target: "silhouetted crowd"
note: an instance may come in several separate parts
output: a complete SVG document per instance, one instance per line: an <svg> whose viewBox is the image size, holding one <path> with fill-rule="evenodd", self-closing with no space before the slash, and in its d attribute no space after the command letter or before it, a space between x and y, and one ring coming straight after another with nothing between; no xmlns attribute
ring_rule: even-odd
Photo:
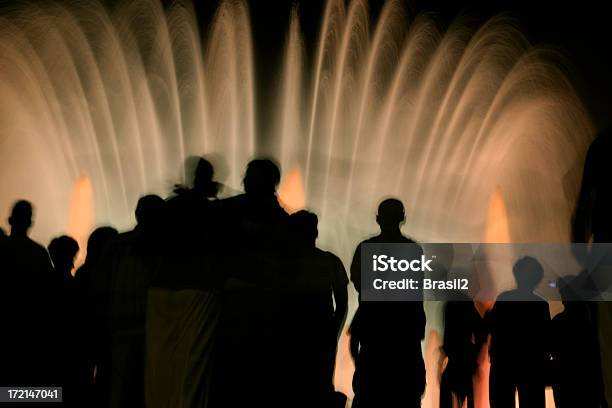
<svg viewBox="0 0 612 408"><path fill-rule="evenodd" d="M168 199L149 194L139 199L135 210L136 228L123 234L108 226L97 228L88 239L86 260L72 275L79 244L67 235L56 238L45 248L27 237L33 221L33 207L28 201L16 201L9 218L10 234L0 236L2 287L3 356L0 371L0 385L63 386L64 405L76 407L344 407L348 398L334 389L333 380L337 347L347 316L349 282L360 292L360 243L355 252L349 278L339 257L316 247L318 220L314 213L302 210L290 215L281 206L275 193L282 174L271 160L253 160L248 164L243 182L245 193L219 200L212 164L200 157L192 187L177 187ZM557 407L601 407L605 405L596 325L591 304L565 301L565 310L551 321L548 304L533 293L543 270L534 258L523 258L513 267L518 289L503 293L488 313L460 293L445 305L443 347L444 365L440 381L440 407L474 406L473 379L477 371L480 350L489 345L491 407L513 407L517 390L521 408L544 407L545 386L553 385ZM349 328L351 354L355 363L353 407L419 407L427 383L422 350L426 320L422 302L360 302ZM404 205L392 197L381 202L376 217L381 233L362 243L414 243L400 231L405 219ZM530 302L512 302L517 295L532 297ZM570 280L565 280L563 288L571 288Z"/></svg>

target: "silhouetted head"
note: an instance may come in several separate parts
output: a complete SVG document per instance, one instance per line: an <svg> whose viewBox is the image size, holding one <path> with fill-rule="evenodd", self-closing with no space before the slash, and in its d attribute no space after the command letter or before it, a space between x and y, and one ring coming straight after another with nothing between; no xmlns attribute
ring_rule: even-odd
<svg viewBox="0 0 612 408"><path fill-rule="evenodd" d="M513 267L513 272L518 290L533 292L543 278L543 268L537 259L529 256L525 256L516 262Z"/></svg>
<svg viewBox="0 0 612 408"><path fill-rule="evenodd" d="M249 161L243 181L245 192L251 195L271 195L275 194L281 175L279 167L273 161L266 159L257 159L250 162Z"/></svg>
<svg viewBox="0 0 612 408"><path fill-rule="evenodd" d="M136 220L139 228L155 228L161 225L164 219L165 201L160 197L156 195L147 195L139 198L135 212Z"/></svg>
<svg viewBox="0 0 612 408"><path fill-rule="evenodd" d="M25 200L19 200L13 206L11 214L9 218L9 224L11 227L11 236L26 235L32 224L33 209L31 203Z"/></svg>
<svg viewBox="0 0 612 408"><path fill-rule="evenodd" d="M71 272L74 266L74 260L79 250L79 246L76 240L68 236L65 235L52 239L48 247L49 254L53 263L55 270L63 275L71 274Z"/></svg>
<svg viewBox="0 0 612 408"><path fill-rule="evenodd" d="M214 173L214 169L211 163L207 160L201 157L198 161L195 171L194 182L194 189L207 197L215 197L218 191L218 187L217 182L213 181Z"/></svg>
<svg viewBox="0 0 612 408"><path fill-rule="evenodd" d="M303 246L314 246L318 233L318 218L316 214L305 210L301 210L291 215L290 218L291 232L298 245Z"/></svg>
<svg viewBox="0 0 612 408"><path fill-rule="evenodd" d="M405 216L404 207L401 201L393 198L383 200L379 205L376 220L383 232L388 231L397 230L405 220Z"/></svg>
<svg viewBox="0 0 612 408"><path fill-rule="evenodd" d="M105 227L100 227L94 230L89 237L87 243L87 250L86 263L96 263L100 259L103 252L105 248L108 244L114 237L118 235L118 232L115 228L107 226L103 226Z"/></svg>

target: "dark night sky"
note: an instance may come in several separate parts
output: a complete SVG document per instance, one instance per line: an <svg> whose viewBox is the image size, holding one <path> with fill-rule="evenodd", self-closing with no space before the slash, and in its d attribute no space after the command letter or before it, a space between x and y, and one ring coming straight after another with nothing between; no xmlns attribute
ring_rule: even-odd
<svg viewBox="0 0 612 408"><path fill-rule="evenodd" d="M558 0L474 0L470 1L450 0L404 0L410 15L420 12L432 13L443 27L459 16L473 16L483 21L492 16L503 13L516 19L523 28L528 38L533 44L551 46L560 51L567 59L568 75L588 109L597 126L604 127L612 125L612 53L610 29L612 20L605 3L592 0L583 0L577 3ZM282 59L282 53L289 16L293 0L252 0L249 2L254 40L258 83L258 106L266 106L265 102L274 89ZM307 48L308 57L312 60L324 6L324 0L298 0L301 25ZM218 0L196 2L204 30L218 2ZM370 0L370 7L374 16L380 8L384 0Z"/></svg>

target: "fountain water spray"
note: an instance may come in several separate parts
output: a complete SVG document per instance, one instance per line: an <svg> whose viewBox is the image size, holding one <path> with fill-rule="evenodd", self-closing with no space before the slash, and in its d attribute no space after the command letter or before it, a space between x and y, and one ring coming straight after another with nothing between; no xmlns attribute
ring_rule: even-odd
<svg viewBox="0 0 612 408"><path fill-rule="evenodd" d="M15 198L31 199L37 208L34 237L44 242L65 231L83 232L79 222L129 227L137 198L145 193L165 194L184 177L182 163L187 156L206 154L226 162L213 161L216 167L229 169L222 181L229 191L239 189L244 166L258 151L277 157L289 177L280 188L281 200L293 210L304 206L320 214L320 246L335 251L348 263L357 242L376 231L375 214L378 201L391 194L401 199L407 207L406 233L423 242L478 242L484 240L490 199L503 198L509 241L553 242L569 240L569 221L578 188L580 163L592 136L591 123L565 74L557 53L530 45L512 20L499 16L478 26L467 18L442 29L429 15L407 16L397 0L387 0L376 22L371 20L366 0L327 0L312 68L306 67L297 8L290 15L283 67L279 67L280 85L272 142L263 146L256 132L253 50L247 6L243 1L222 1L207 33L200 33L192 6L180 1L164 8L160 2L140 0L124 2L111 11L94 0L62 4L55 3L6 9L0 20L0 179L0 210L6 215ZM336 380L340 388L350 393L350 358L341 352Z"/></svg>

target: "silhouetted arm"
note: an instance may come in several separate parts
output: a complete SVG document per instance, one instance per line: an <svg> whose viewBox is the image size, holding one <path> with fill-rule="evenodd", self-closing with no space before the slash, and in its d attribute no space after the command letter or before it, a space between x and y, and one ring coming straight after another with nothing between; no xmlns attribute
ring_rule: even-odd
<svg viewBox="0 0 612 408"><path fill-rule="evenodd" d="M350 279L353 283L356 290L360 295L361 291L361 244L359 244L356 249L351 263L350 270Z"/></svg>
<svg viewBox="0 0 612 408"><path fill-rule="evenodd" d="M348 307L348 281L344 267L340 259L334 256L334 263L335 263L333 271L332 290L335 302L334 321L334 325L336 332L338 338L345 323Z"/></svg>

